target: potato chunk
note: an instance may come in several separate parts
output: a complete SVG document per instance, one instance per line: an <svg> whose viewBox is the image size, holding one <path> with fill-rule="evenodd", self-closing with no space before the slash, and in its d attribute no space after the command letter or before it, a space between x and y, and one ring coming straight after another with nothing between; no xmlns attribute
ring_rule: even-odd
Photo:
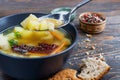
<svg viewBox="0 0 120 80"><path fill-rule="evenodd" d="M20 23L21 24L23 28L30 30L38 30L40 25L39 19L34 15L32 14L30 14L27 18Z"/></svg>
<svg viewBox="0 0 120 80"><path fill-rule="evenodd" d="M55 27L54 23L48 22L46 21L48 20L43 19L45 20L40 21L40 26L39 30L54 30L54 25Z"/></svg>
<svg viewBox="0 0 120 80"><path fill-rule="evenodd" d="M3 34L0 34L0 49L7 50L11 49L10 48L10 44L9 46L8 40L6 36L3 36Z"/></svg>
<svg viewBox="0 0 120 80"><path fill-rule="evenodd" d="M59 20L52 18L46 18L46 21L49 23L53 23L55 25L55 29L56 28L63 24L63 22Z"/></svg>
<svg viewBox="0 0 120 80"><path fill-rule="evenodd" d="M41 19L41 20L34 15L32 14L31 14L20 23L23 28L30 30L54 30L54 28L56 28L63 24L63 22L59 20L51 18L47 18Z"/></svg>

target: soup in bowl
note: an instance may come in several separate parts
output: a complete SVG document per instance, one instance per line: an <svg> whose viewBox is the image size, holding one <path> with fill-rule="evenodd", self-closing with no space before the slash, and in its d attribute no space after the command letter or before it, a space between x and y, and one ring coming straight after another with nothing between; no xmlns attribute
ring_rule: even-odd
<svg viewBox="0 0 120 80"><path fill-rule="evenodd" d="M23 14L18 14L5 17L1 18L0 21L1 21L0 26L1 24L0 28L1 34L0 33L1 40L3 44L0 44L0 67L2 71L10 76L17 78L24 79L38 79L38 78L42 79L48 77L53 74L57 71L61 69L65 63L73 48L77 41L77 31L75 27L73 25L69 24L63 28L57 29L51 28L48 31L44 30L41 31L42 28L39 29L33 28L35 23L35 25L39 24L40 26L41 24L34 22L34 24L30 23L29 24L30 27L32 24L32 27L28 28L27 29L24 25L26 24L22 24L30 15L30 13L21 13ZM36 17L40 17L46 14L37 13L33 13ZM49 25L46 26L49 27Z"/></svg>
<svg viewBox="0 0 120 80"><path fill-rule="evenodd" d="M20 57L41 57L56 54L64 50L71 44L71 40L70 36L65 30L61 29L54 29L54 27L58 26L63 23L62 22L58 20L50 18L48 19L39 20L35 15L31 14L20 23L22 25L14 26L12 27L14 28L9 28L1 34L0 35L0 42L1 40L0 47L0 51L5 53L9 55ZM50 30L45 30L48 28Z"/></svg>

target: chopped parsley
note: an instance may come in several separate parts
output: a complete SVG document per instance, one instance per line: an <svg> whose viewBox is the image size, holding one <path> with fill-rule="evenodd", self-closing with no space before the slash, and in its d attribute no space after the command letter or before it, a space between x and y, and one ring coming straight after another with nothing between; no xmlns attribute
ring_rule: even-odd
<svg viewBox="0 0 120 80"><path fill-rule="evenodd" d="M11 47L18 44L18 41L13 39L12 39L8 41Z"/></svg>
<svg viewBox="0 0 120 80"><path fill-rule="evenodd" d="M21 36L20 32L14 32L15 37L17 38L21 38Z"/></svg>

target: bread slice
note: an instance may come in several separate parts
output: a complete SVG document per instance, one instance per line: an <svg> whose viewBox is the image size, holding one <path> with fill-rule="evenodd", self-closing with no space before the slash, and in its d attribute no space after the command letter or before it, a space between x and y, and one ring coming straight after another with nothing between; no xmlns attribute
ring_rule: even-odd
<svg viewBox="0 0 120 80"><path fill-rule="evenodd" d="M66 69L65 69L61 71L56 74L51 78L48 80L98 80L102 78L110 69L110 66L104 61L103 56L98 56L100 57L91 57L90 59L90 57L82 59L81 70L82 71L78 74L77 75L77 71L73 69L68 69L70 68Z"/></svg>
<svg viewBox="0 0 120 80"><path fill-rule="evenodd" d="M51 78L47 80L82 80L76 77L76 75L77 71L73 69L65 69L59 72Z"/></svg>
<svg viewBox="0 0 120 80"><path fill-rule="evenodd" d="M110 70L110 66L104 61L97 57L88 58L90 57L83 59L82 58L82 63L81 72L78 76L80 79L85 80L99 80L102 76L103 78L103 74L104 75Z"/></svg>

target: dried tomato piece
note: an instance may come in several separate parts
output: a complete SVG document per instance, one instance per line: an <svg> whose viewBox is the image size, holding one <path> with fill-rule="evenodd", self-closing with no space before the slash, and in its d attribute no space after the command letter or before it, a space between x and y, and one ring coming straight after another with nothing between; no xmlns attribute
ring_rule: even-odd
<svg viewBox="0 0 120 80"><path fill-rule="evenodd" d="M12 50L17 53L24 53L28 52L37 53L50 53L59 46L55 44L39 43L41 44L38 44L38 46L34 46L22 45L16 45L12 46Z"/></svg>

